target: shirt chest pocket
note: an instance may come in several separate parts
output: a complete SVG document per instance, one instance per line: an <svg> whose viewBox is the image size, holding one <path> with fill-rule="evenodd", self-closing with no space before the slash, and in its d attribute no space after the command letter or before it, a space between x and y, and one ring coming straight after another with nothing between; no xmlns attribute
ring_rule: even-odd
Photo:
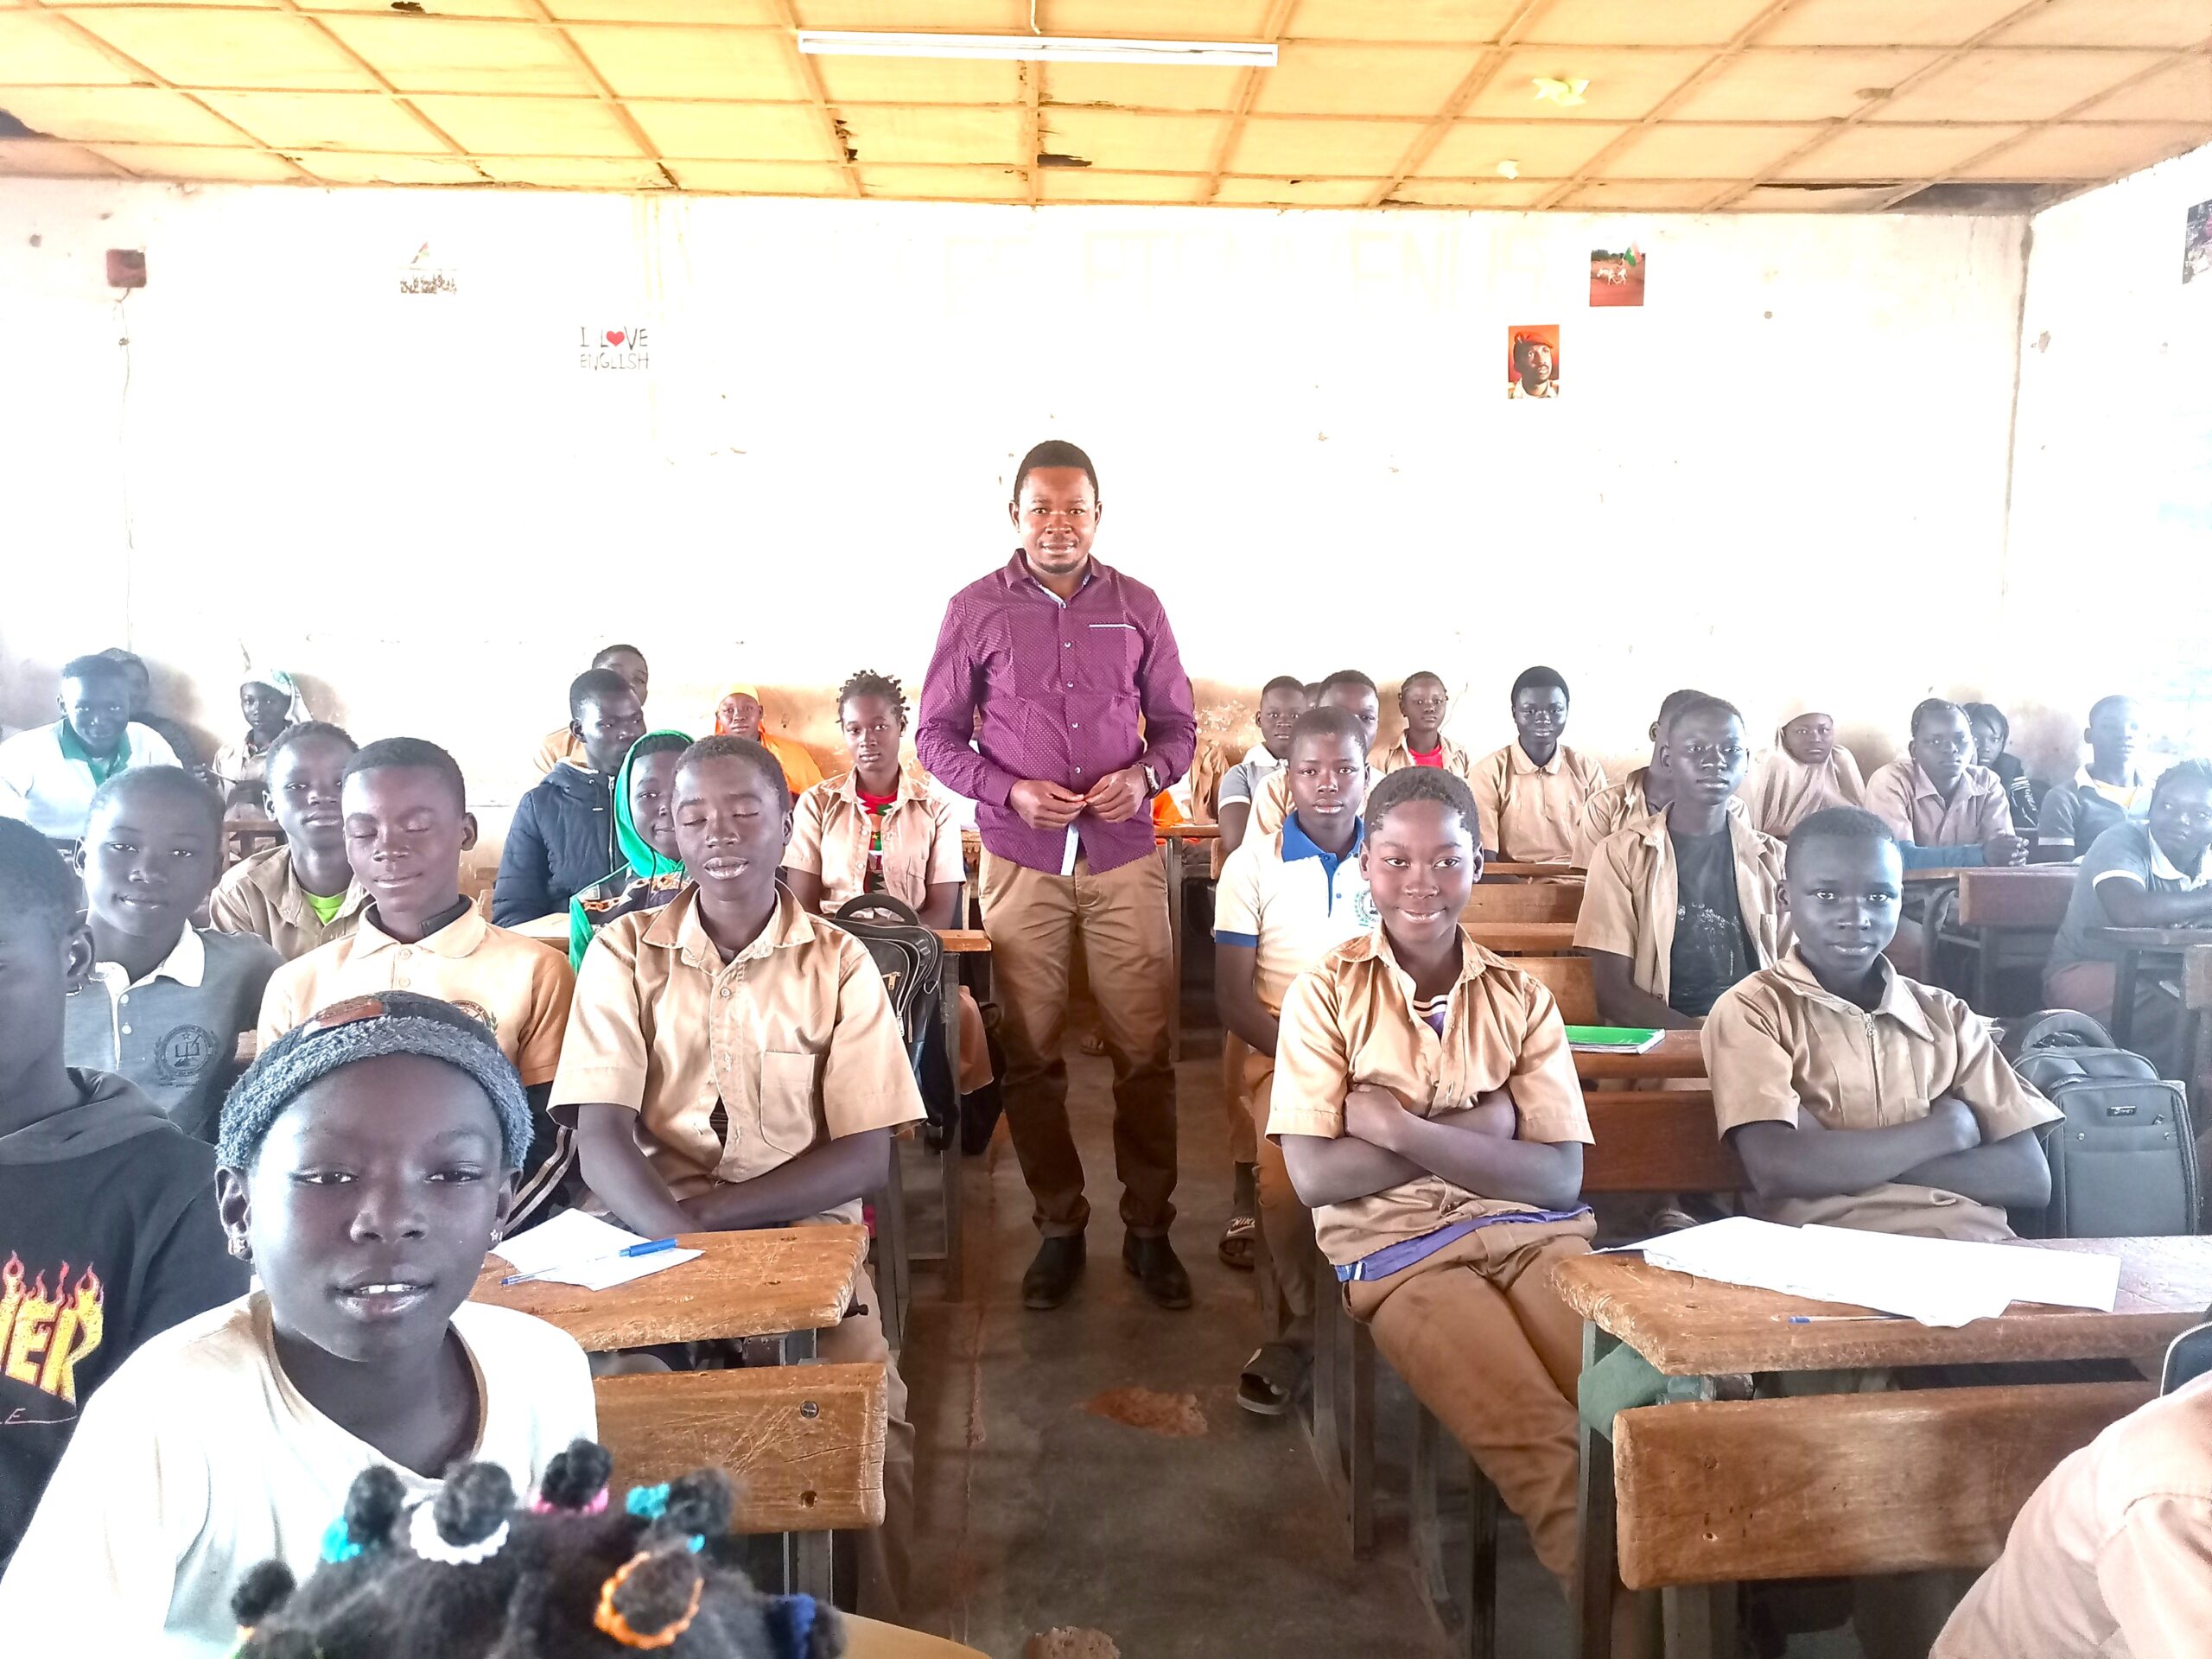
<svg viewBox="0 0 2212 1659"><path fill-rule="evenodd" d="M1063 654L1077 657L1076 671L1069 676L1080 690L1128 696L1141 664L1146 648L1145 636L1135 624L1127 621L1087 623L1076 632L1074 652Z"/></svg>
<svg viewBox="0 0 2212 1659"><path fill-rule="evenodd" d="M765 1147L786 1157L795 1157L810 1149L817 1141L817 1096L821 1057L807 1052L770 1049L762 1052L759 1123L760 1138Z"/></svg>

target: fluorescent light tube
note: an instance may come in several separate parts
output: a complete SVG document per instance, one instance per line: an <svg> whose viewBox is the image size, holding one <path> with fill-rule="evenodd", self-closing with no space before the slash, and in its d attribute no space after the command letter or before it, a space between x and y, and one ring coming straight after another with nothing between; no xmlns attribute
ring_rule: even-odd
<svg viewBox="0 0 2212 1659"><path fill-rule="evenodd" d="M1153 39L1116 39L1023 35L990 35L800 30L796 35L799 51L812 54L929 59L959 59L1273 67L1277 63L1277 48L1273 43L1193 41Z"/></svg>

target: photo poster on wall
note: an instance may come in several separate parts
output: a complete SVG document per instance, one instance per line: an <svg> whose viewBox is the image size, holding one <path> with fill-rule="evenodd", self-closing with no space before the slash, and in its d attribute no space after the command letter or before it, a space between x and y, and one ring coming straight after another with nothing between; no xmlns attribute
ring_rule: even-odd
<svg viewBox="0 0 2212 1659"><path fill-rule="evenodd" d="M1508 398L1557 398L1560 395L1560 327L1559 324L1512 325L1508 327Z"/></svg>
<svg viewBox="0 0 2212 1659"><path fill-rule="evenodd" d="M1592 308L1642 308L1644 302L1648 257L1635 243L1618 251L1598 249L1591 252L1589 302Z"/></svg>
<svg viewBox="0 0 2212 1659"><path fill-rule="evenodd" d="M2200 276L2212 276L2212 200L2188 207L2186 214L2182 282L2186 284Z"/></svg>

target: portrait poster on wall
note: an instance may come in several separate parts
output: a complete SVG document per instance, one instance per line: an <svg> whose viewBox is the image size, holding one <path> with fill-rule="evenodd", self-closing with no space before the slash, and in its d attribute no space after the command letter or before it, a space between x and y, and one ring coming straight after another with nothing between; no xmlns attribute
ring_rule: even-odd
<svg viewBox="0 0 2212 1659"><path fill-rule="evenodd" d="M1556 324L1513 326L1508 327L1508 398L1556 398L1560 394L1560 327Z"/></svg>

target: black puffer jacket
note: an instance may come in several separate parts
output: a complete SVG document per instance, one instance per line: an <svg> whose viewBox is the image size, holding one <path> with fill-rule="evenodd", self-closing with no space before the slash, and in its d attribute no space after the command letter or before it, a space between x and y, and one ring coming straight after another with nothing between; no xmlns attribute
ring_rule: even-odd
<svg viewBox="0 0 2212 1659"><path fill-rule="evenodd" d="M493 893L492 919L495 925L509 926L565 910L574 894L610 874L618 861L610 779L563 762L518 802L504 848Z"/></svg>

